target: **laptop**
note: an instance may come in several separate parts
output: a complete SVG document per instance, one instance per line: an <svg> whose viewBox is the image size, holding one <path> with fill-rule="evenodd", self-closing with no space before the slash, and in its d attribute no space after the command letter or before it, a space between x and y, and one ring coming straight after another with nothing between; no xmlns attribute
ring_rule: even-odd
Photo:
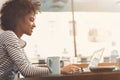
<svg viewBox="0 0 120 80"><path fill-rule="evenodd" d="M88 67L83 69L84 72L89 72L90 71L89 68L92 67L97 67L102 57L104 50L104 48L101 48L101 49L94 51L89 64Z"/></svg>

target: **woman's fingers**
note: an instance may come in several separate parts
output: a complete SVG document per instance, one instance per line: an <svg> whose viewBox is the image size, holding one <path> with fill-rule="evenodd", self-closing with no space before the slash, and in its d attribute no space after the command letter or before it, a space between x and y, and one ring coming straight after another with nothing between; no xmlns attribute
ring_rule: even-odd
<svg viewBox="0 0 120 80"><path fill-rule="evenodd" d="M82 69L80 67L72 65L70 65L63 67L62 70L63 75L64 73L67 74L68 74L81 73L82 71Z"/></svg>
<svg viewBox="0 0 120 80"><path fill-rule="evenodd" d="M81 73L82 72L81 68L74 66L71 68L72 73L76 73L77 72Z"/></svg>

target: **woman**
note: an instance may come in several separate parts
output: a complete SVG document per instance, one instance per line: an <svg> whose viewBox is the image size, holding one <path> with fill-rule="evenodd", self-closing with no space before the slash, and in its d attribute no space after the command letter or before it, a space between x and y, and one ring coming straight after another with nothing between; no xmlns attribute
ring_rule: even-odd
<svg viewBox="0 0 120 80"><path fill-rule="evenodd" d="M23 76L28 77L39 76L48 74L49 72L48 68L42 67L36 67L32 65L31 64L27 58L23 50L23 46L20 45L20 41L23 34L31 35L34 28L36 27L34 22L35 18L35 14L36 14L40 5L37 3L33 2L30 0L10 0L4 4L1 10L1 27L4 31L1 33L0 34L0 80L14 80L15 74L19 73L17 72L19 71ZM65 73L74 70L71 68L78 68L71 65L67 65L69 66L66 66L61 69L61 73Z"/></svg>

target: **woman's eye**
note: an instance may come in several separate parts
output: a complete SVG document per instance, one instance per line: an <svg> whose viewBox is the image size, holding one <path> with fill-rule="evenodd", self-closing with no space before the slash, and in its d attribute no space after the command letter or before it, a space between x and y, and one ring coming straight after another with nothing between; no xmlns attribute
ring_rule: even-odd
<svg viewBox="0 0 120 80"><path fill-rule="evenodd" d="M32 22L35 20L31 19L29 20Z"/></svg>
<svg viewBox="0 0 120 80"><path fill-rule="evenodd" d="M33 22L34 22L34 18L30 18L30 21Z"/></svg>

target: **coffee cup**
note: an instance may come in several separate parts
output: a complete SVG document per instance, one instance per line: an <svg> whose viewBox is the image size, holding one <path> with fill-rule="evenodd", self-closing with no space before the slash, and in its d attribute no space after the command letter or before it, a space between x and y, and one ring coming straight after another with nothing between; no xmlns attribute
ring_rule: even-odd
<svg viewBox="0 0 120 80"><path fill-rule="evenodd" d="M120 71L120 57L117 57L116 60L116 65L117 69L119 69Z"/></svg>
<svg viewBox="0 0 120 80"><path fill-rule="evenodd" d="M48 57L47 60L47 65L49 69L50 73L51 74L55 75L59 75L60 73L60 57L54 56L52 57Z"/></svg>

